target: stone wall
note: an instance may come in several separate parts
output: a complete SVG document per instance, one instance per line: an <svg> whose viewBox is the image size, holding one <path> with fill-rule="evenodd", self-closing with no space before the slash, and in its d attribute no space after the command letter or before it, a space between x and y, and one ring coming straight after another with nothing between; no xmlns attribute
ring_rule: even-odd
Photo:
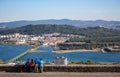
<svg viewBox="0 0 120 77"><path fill-rule="evenodd" d="M44 68L44 72L120 72L120 66L116 65L118 66L114 65L109 65L111 66L107 65L91 65L93 66L89 65L83 66L82 65L76 66L69 66L71 65L67 66L54 66L56 65L52 66L48 65L50 66L45 66ZM0 71L13 72L25 72L25 66L21 65L17 65L15 66L0 66Z"/></svg>
<svg viewBox="0 0 120 77"><path fill-rule="evenodd" d="M45 71L58 72L120 72L120 66L106 66L108 65L100 66L95 66L97 65L93 66L95 65L90 66L92 65L89 65L85 66L46 66L44 70Z"/></svg>

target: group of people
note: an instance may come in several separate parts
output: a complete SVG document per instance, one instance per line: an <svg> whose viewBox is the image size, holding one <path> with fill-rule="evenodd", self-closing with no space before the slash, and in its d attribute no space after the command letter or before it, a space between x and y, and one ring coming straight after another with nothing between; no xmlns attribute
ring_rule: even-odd
<svg viewBox="0 0 120 77"><path fill-rule="evenodd" d="M28 72L41 72L42 73L43 72L43 68L44 64L42 59L39 60L37 57L35 60L31 59L30 61L28 58L25 64L26 70Z"/></svg>

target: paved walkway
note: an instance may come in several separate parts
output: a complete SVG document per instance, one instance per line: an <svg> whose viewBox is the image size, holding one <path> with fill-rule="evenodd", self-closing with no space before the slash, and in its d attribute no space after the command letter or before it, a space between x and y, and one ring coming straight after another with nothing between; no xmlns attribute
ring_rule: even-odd
<svg viewBox="0 0 120 77"><path fill-rule="evenodd" d="M0 77L120 77L120 73L81 73L67 72L51 72L37 73L12 73L0 72Z"/></svg>

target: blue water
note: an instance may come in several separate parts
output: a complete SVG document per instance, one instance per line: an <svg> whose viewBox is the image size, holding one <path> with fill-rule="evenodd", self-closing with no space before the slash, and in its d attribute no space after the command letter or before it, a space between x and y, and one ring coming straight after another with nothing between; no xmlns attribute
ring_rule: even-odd
<svg viewBox="0 0 120 77"><path fill-rule="evenodd" d="M109 52L104 53L100 52L77 52L63 53L52 53L52 50L54 50L50 47L40 47L42 48L38 48L38 50L43 50L46 52L38 52L30 53L20 59L22 60L26 60L27 58L31 59L35 59L36 57L41 58L44 60L46 60L50 61L54 60L55 57L59 57L63 56L67 58L68 58L69 61L84 61L91 60L97 62L120 62L120 53L109 53L111 52L107 53Z"/></svg>
<svg viewBox="0 0 120 77"><path fill-rule="evenodd" d="M46 47L42 46L44 47L40 47L36 50L42 50L47 52L48 53L52 53L53 49L53 48L49 46L47 47Z"/></svg>
<svg viewBox="0 0 120 77"><path fill-rule="evenodd" d="M36 57L41 58L46 61L46 60L50 61L54 60L55 57L59 57L63 56L67 58L69 59L67 60L74 61L84 61L91 60L97 62L120 62L120 53L109 53L111 52L107 53L109 52L104 53L98 52L78 52L62 53L55 53L51 52L53 51L52 47L42 47L38 48L38 50L42 50L46 52L39 52L29 53L20 59L21 62L21 60L24 61L28 58L31 59L35 59ZM5 60L9 60L25 51L26 50L32 46L18 45L2 44L0 44L0 59Z"/></svg>
<svg viewBox="0 0 120 77"><path fill-rule="evenodd" d="M3 60L9 60L20 54L25 51L32 46L23 45L19 45L5 44L0 44L0 59Z"/></svg>

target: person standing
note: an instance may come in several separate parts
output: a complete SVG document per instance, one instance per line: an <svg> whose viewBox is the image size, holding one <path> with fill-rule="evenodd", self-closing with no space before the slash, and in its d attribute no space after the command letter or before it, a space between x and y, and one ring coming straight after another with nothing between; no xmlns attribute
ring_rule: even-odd
<svg viewBox="0 0 120 77"><path fill-rule="evenodd" d="M39 62L37 57L34 61L35 65L34 72L38 72L38 66Z"/></svg>
<svg viewBox="0 0 120 77"><path fill-rule="evenodd" d="M44 73L43 72L44 63L42 59L40 59L39 64L40 69L40 73Z"/></svg>
<svg viewBox="0 0 120 77"><path fill-rule="evenodd" d="M30 68L30 72L33 72L34 70L34 62L32 58L30 62L29 61Z"/></svg>
<svg viewBox="0 0 120 77"><path fill-rule="evenodd" d="M28 58L25 64L26 72L30 72L30 69L29 60Z"/></svg>

